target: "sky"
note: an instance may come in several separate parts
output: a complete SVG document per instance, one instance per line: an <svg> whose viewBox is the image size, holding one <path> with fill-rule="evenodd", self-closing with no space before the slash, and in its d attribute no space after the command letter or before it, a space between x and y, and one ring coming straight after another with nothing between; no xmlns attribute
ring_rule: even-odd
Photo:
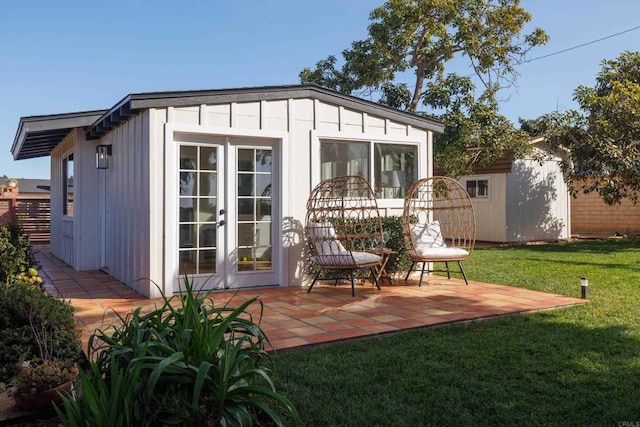
<svg viewBox="0 0 640 427"><path fill-rule="evenodd" d="M10 152L21 117L93 110L110 108L128 94L161 91L234 88L299 83L299 72L332 54L337 56L354 41L366 38L369 12L384 2L379 0L113 0L108 2L85 0L31 0L11 1L0 1L0 175L19 178L49 178L49 158L14 161ZM603 59L616 59L622 51L640 51L640 28L602 41L520 65L517 86L502 93L501 113L517 124L519 118L532 119L549 112L574 108L573 91L579 85L593 86ZM640 26L640 0L522 0L521 5L534 16L524 32L540 26L550 37L549 44L530 51L529 60L552 54ZM470 73L465 69L456 69L460 73Z"/></svg>

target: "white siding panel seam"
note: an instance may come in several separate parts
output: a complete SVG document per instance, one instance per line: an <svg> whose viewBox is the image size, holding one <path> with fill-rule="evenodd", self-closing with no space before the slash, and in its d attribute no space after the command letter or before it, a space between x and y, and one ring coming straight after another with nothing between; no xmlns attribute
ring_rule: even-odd
<svg viewBox="0 0 640 427"><path fill-rule="evenodd" d="M260 110L259 115L260 113L259 122L259 129L265 129L265 128L267 124L267 102L266 100L262 100L261 102L260 100Z"/></svg>
<svg viewBox="0 0 640 427"><path fill-rule="evenodd" d="M313 113L312 111L313 117L313 130L317 130L319 125L319 119L318 115L320 111L320 101L314 98L313 103Z"/></svg>
<svg viewBox="0 0 640 427"><path fill-rule="evenodd" d="M389 119L385 119L385 126L384 133L388 135L390 133L391 125L391 121Z"/></svg>
<svg viewBox="0 0 640 427"><path fill-rule="evenodd" d="M204 126L208 125L207 124L207 106L206 104L202 104L200 105L199 114L199 125Z"/></svg>
<svg viewBox="0 0 640 427"><path fill-rule="evenodd" d="M339 106L338 109L338 131L342 131L344 130L345 112L345 111L343 106Z"/></svg>
<svg viewBox="0 0 640 427"><path fill-rule="evenodd" d="M368 124L368 117L369 117L367 113L362 113L362 128L361 128L363 133L366 133L366 131Z"/></svg>
<svg viewBox="0 0 640 427"><path fill-rule="evenodd" d="M230 105L230 125L233 129L237 126L238 118L237 116L238 112L238 107L237 103L233 102Z"/></svg>

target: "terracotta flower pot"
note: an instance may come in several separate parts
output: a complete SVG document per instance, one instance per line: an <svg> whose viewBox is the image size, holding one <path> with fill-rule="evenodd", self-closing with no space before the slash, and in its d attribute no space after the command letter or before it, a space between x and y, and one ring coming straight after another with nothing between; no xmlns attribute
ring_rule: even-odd
<svg viewBox="0 0 640 427"><path fill-rule="evenodd" d="M62 401L60 393L67 395L71 394L73 387L73 382L71 380L52 389L32 393L18 392L13 396L17 406L21 409L26 410L39 410L51 408L53 403L57 403L61 407Z"/></svg>

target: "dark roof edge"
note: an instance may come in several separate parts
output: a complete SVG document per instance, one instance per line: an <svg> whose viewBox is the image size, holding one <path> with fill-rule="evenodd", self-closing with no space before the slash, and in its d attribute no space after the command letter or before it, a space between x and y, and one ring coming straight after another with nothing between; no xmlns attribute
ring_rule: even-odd
<svg viewBox="0 0 640 427"><path fill-rule="evenodd" d="M308 98L313 97L331 103L335 103L386 118L399 121L414 126L437 132L443 132L444 126L440 120L420 116L395 109L387 106L312 84L289 85L206 90L159 92L131 94L126 96L109 110L92 125L87 133L87 139L99 138L115 127L140 111L152 108L161 108L175 106L189 106L205 104L216 104L232 102L246 102L258 100L271 100Z"/></svg>
<svg viewBox="0 0 640 427"><path fill-rule="evenodd" d="M29 116L20 117L19 123L10 152L13 154L14 160L18 160L25 141L29 132L44 132L65 129L71 129L77 127L85 127L90 125L95 121L95 117L104 114L108 110L93 110L87 111L58 114Z"/></svg>

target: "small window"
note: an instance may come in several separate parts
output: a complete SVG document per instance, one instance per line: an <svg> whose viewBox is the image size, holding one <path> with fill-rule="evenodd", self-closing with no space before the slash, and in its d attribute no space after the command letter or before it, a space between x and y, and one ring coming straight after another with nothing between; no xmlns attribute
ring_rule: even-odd
<svg viewBox="0 0 640 427"><path fill-rule="evenodd" d="M468 180L466 183L466 188L468 193L471 198L489 198L489 181L485 179L486 180Z"/></svg>
<svg viewBox="0 0 640 427"><path fill-rule="evenodd" d="M74 194L74 155L72 153L63 159L62 169L63 175L63 214L69 216L73 216Z"/></svg>

